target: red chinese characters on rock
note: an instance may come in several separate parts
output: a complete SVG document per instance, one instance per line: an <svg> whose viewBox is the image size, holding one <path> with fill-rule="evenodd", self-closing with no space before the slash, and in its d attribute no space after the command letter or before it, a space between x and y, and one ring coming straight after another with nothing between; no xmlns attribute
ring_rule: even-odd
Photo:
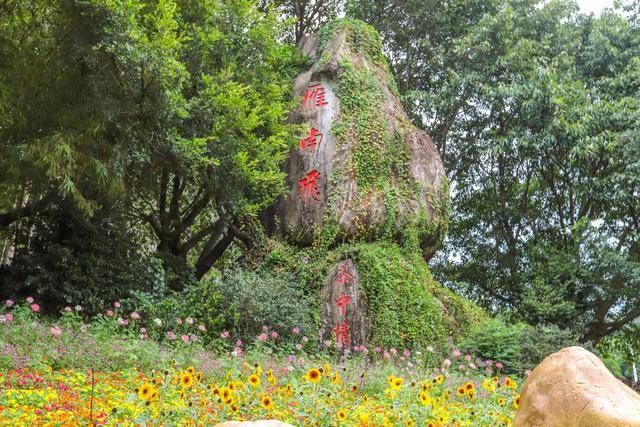
<svg viewBox="0 0 640 427"><path fill-rule="evenodd" d="M346 315L345 314L346 305L350 303L351 299L351 297L342 292L340 296L335 302L337 307L339 307L342 316Z"/></svg>
<svg viewBox="0 0 640 427"><path fill-rule="evenodd" d="M318 131L315 127L312 127L307 137L302 139L299 141L300 149L303 151L308 148L312 153L315 147L321 143L323 138L323 134Z"/></svg>
<svg viewBox="0 0 640 427"><path fill-rule="evenodd" d="M345 346L348 347L350 343L349 327L346 320L342 323L337 325L333 330L336 336L337 347L341 347Z"/></svg>
<svg viewBox="0 0 640 427"><path fill-rule="evenodd" d="M321 83L310 83L305 91L302 102L301 107L303 109L315 110L317 108L327 105L328 103L325 99L325 90Z"/></svg>
<svg viewBox="0 0 640 427"><path fill-rule="evenodd" d="M336 280L336 284L343 286L346 284L352 283L354 276L349 273L348 270L348 264L344 264L339 267L338 271L338 275Z"/></svg>
<svg viewBox="0 0 640 427"><path fill-rule="evenodd" d="M315 169L308 173L302 178L298 180L299 192L302 197L305 204L307 203L309 199L318 201L320 198L320 190L317 181L320 173Z"/></svg>

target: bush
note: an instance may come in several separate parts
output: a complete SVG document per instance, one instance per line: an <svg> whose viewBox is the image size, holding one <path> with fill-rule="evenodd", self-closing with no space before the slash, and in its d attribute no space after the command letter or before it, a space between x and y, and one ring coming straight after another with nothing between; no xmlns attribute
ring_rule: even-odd
<svg viewBox="0 0 640 427"><path fill-rule="evenodd" d="M561 329L554 325L540 325L532 326L520 323L510 324L499 318L491 318L482 322L468 332L458 345L462 350L485 359L502 362L508 371L521 372L528 369L532 369L536 366L547 356L565 347L578 344L577 336L570 331Z"/></svg>

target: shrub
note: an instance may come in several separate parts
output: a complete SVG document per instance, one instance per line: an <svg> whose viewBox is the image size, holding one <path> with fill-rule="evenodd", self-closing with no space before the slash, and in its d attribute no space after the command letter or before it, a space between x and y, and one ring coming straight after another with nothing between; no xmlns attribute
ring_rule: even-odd
<svg viewBox="0 0 640 427"><path fill-rule="evenodd" d="M482 358L502 362L507 370L521 372L528 369L532 369L536 366L547 356L565 347L578 344L577 336L570 331L561 329L554 325L540 325L532 326L520 323L509 323L500 318L489 318L479 324L468 332L459 344L460 348L468 353L474 354Z"/></svg>

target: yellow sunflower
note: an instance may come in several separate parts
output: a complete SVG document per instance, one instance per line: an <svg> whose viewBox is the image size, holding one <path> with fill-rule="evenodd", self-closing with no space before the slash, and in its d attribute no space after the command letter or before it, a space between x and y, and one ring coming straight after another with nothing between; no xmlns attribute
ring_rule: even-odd
<svg viewBox="0 0 640 427"><path fill-rule="evenodd" d="M391 389L395 391L402 389L403 383L403 379L398 377L395 377L392 382L391 385Z"/></svg>
<svg viewBox="0 0 640 427"><path fill-rule="evenodd" d="M260 384L260 378L258 375L254 374L253 374L249 376L247 380L250 386L254 387L258 387Z"/></svg>
<svg viewBox="0 0 640 427"><path fill-rule="evenodd" d="M152 395L153 391L153 387L150 385L145 383L138 391L138 396L142 399L147 399Z"/></svg>
<svg viewBox="0 0 640 427"><path fill-rule="evenodd" d="M319 370L314 368L310 368L312 369L309 369L306 375L307 380L312 383L317 383L320 379L321 375Z"/></svg>
<svg viewBox="0 0 640 427"><path fill-rule="evenodd" d="M343 408L339 409L336 416L337 416L338 420L342 422L347 420L347 414Z"/></svg>
<svg viewBox="0 0 640 427"><path fill-rule="evenodd" d="M515 409L518 409L520 405L520 395L518 394L515 398L513 404Z"/></svg>
<svg viewBox="0 0 640 427"><path fill-rule="evenodd" d="M262 397L261 402L262 407L267 410L271 409L273 405L273 402L271 397L267 395L266 395Z"/></svg>

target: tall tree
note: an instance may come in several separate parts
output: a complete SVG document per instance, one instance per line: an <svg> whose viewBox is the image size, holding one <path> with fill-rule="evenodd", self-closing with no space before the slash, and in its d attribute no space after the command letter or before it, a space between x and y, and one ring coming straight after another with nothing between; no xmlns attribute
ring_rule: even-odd
<svg viewBox="0 0 640 427"><path fill-rule="evenodd" d="M584 331L585 340L597 341L640 316L638 236L638 81L638 24L631 14L604 12L600 18L580 16L574 3L561 1L543 2L532 0L460 1L440 5L441 15L417 8L394 8L386 1L353 1L351 11L380 26L392 64L405 95L406 106L433 136L442 154L453 184L453 221L447 250L436 265L443 281L475 298L487 307L507 311L530 322L550 322ZM386 20L385 7L399 16Z"/></svg>

